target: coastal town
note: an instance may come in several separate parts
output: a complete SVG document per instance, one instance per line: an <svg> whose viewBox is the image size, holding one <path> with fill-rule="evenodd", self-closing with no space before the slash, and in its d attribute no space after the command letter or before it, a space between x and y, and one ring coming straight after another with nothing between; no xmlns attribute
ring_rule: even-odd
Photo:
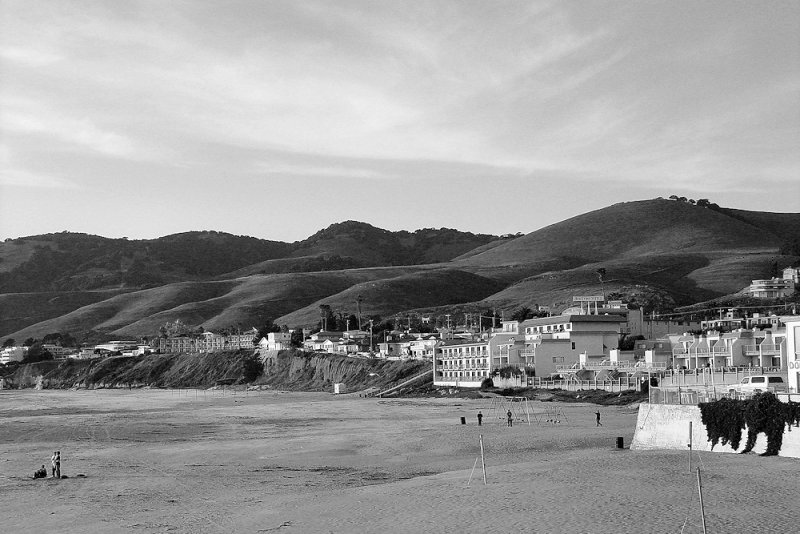
<svg viewBox="0 0 800 534"><path fill-rule="evenodd" d="M699 373L709 382L718 372L720 384L740 379L738 375L772 373L784 376L788 392L799 393L800 363L796 362L798 337L794 329L800 322L796 308L784 306L766 313L735 309L718 310L718 317L699 320L689 317L653 317L618 300L608 300L602 295L575 295L573 305L556 314L540 313L538 317L511 320L495 317L464 317L464 324L454 325L449 314L439 320L442 326L431 325L431 318L423 315L416 323L421 331L413 331L410 313L406 329L399 319L395 329L384 330L376 341L372 321L352 317L353 323L361 323L361 328L338 331L324 329L324 317L317 329L272 328L271 332L261 332L256 328L223 334L189 328L177 321L164 327L150 340L113 340L93 345L70 347L54 343L40 343L39 349L57 360L139 356L154 353L204 353L224 351L252 351L264 357L282 350L299 349L311 353L391 360L420 360L429 362L431 383L436 387L481 388L489 379L494 387L557 387L567 389L640 389L644 380L656 377L669 384L686 374L696 377ZM757 299L778 299L792 295L800 279L800 268L787 267L778 278L755 280L743 291ZM0 364L24 361L30 346L17 346L7 340L0 354Z"/></svg>

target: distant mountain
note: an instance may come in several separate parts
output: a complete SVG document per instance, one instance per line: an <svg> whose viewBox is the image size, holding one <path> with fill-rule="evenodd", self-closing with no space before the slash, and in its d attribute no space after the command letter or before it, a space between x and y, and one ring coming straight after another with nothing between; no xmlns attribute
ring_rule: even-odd
<svg viewBox="0 0 800 534"><path fill-rule="evenodd" d="M441 314L491 309L510 313L521 306L548 305L556 312L570 305L573 295L614 294L646 309L662 311L732 293L748 285L751 279L769 277L775 268L800 264L800 257L779 255L782 245L800 237L800 213L778 214L693 205L686 202L658 199L617 204L569 219L522 236L503 239L442 228L392 233L355 220L334 224L303 241L283 243L214 232L192 232L151 240L133 241L75 234L54 234L17 239L0 244L0 337L39 337L51 332L89 333L94 337L122 337L154 334L162 323L176 320L210 329L259 326L269 319L290 326L315 326L322 303L346 315L355 312L355 301L361 296L363 315L386 317L413 312Z"/></svg>
<svg viewBox="0 0 800 534"><path fill-rule="evenodd" d="M152 240L111 239L90 235L67 232L20 238L0 243L0 293L55 291L83 291L87 290L153 287L173 282L205 279L264 260L285 256L290 253L291 246L283 243L216 232L191 232L172 235Z"/></svg>
<svg viewBox="0 0 800 534"><path fill-rule="evenodd" d="M296 243L292 256L328 256L332 255L357 259L367 266L390 265L416 265L443 262L448 261L475 248L499 239L497 236L464 232L446 228L436 229L424 229L413 232L402 231L390 232L357 221L347 221L334 224L303 241Z"/></svg>

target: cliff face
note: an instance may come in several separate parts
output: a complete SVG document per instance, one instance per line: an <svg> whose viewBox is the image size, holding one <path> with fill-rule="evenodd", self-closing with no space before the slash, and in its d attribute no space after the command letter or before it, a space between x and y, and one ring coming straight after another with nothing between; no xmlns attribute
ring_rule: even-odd
<svg viewBox="0 0 800 534"><path fill-rule="evenodd" d="M404 361L391 361L356 358L334 355L324 355L316 353L305 353L298 351L283 351L268 354L263 358L264 372L257 383L272 385L277 389L315 391L331 391L334 383L340 382L345 384L350 391L367 389L371 387L386 388L418 374L430 368L431 363L414 360Z"/></svg>
<svg viewBox="0 0 800 534"><path fill-rule="evenodd" d="M341 382L351 391L375 387L382 389L429 369L430 364L417 361L404 362L351 358L343 356L291 351L271 352L260 357L247 351L200 354L171 354L134 357L111 357L102 359L53 361L22 365L2 375L4 388L22 388L39 387L51 389L137 387L209 387L220 384L233 384L268 385L276 389L300 391L332 391L334 383Z"/></svg>

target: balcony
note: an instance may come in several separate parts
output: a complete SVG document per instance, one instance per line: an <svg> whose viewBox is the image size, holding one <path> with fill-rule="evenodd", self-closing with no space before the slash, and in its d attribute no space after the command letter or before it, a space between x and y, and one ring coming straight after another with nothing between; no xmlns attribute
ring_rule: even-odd
<svg viewBox="0 0 800 534"><path fill-rule="evenodd" d="M687 349L683 348L674 348L672 351L673 356L684 357L688 354Z"/></svg>

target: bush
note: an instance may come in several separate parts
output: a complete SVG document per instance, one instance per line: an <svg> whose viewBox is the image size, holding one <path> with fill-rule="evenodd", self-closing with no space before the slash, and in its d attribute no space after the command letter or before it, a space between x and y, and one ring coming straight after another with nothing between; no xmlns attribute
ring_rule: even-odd
<svg viewBox="0 0 800 534"><path fill-rule="evenodd" d="M734 450L738 449L742 436L742 432L746 426L748 431L746 443L742 453L750 452L754 446L758 434L762 432L767 436L767 447L764 456L777 455L782 445L784 426L788 425L791 432L791 425L800 423L800 403L782 403L771 393L758 393L752 399L746 400L721 399L714 402L700 403L702 422L706 426L708 439L712 444L712 449L720 440L724 446L729 443Z"/></svg>
<svg viewBox="0 0 800 534"><path fill-rule="evenodd" d="M494 388L494 384L492 378L488 377L483 380L481 384L480 389L484 391L487 390L492 389Z"/></svg>

